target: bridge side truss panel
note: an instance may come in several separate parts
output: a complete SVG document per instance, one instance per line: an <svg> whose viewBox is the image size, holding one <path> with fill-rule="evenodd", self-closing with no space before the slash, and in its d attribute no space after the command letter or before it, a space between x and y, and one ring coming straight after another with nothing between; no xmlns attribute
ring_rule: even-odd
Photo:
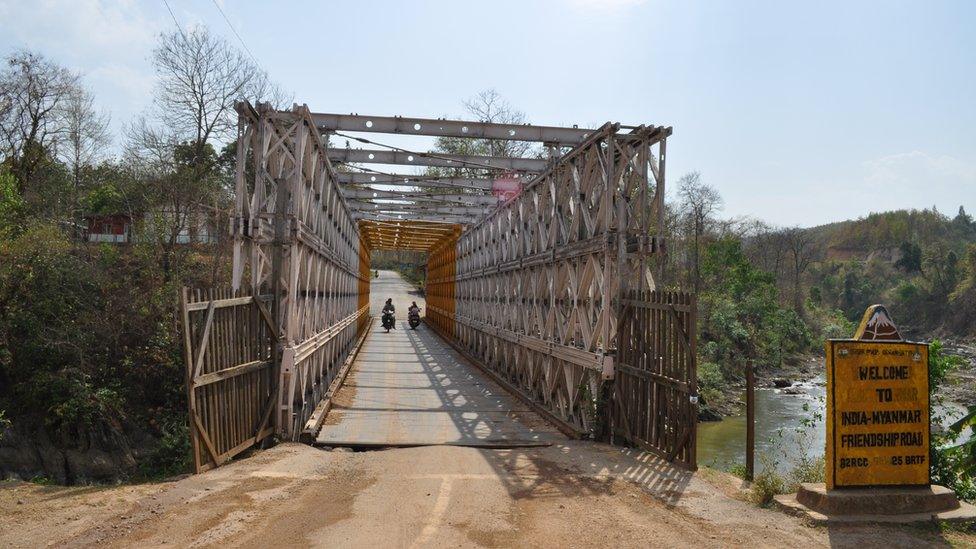
<svg viewBox="0 0 976 549"><path fill-rule="evenodd" d="M427 309L426 316L427 321L443 334L452 338L458 337L455 330L456 300L456 259L458 236L460 232L459 226L453 234L445 238L430 251L428 258L425 288L425 296Z"/></svg>
<svg viewBox="0 0 976 549"><path fill-rule="evenodd" d="M277 399L273 422L279 437L294 439L325 392L368 319L369 261L357 224L340 192L337 175L329 162L326 145L320 138L306 106L297 106L290 111L276 111L261 103L256 110L248 102L237 105L239 116L235 212L231 225L234 242L232 283L235 290L245 286L256 295L268 295L277 334Z"/></svg>
<svg viewBox="0 0 976 549"><path fill-rule="evenodd" d="M432 309L436 319L464 348L528 398L548 411L563 427L581 435L597 431L598 397L603 380L612 378L622 300L631 291L651 291L656 288L650 258L659 249L663 215L665 144L671 128L641 127L622 135L617 125L606 124L529 183L523 192L462 234L453 251L456 265L452 282L449 268L451 250L440 247L431 259L429 275L440 293L453 293L453 327L447 310Z"/></svg>

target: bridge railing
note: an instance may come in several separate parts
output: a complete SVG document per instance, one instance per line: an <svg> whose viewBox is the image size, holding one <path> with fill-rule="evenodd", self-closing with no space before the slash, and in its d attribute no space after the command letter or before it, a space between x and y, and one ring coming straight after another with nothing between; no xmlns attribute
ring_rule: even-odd
<svg viewBox="0 0 976 549"><path fill-rule="evenodd" d="M297 106L289 111L278 111L260 103L256 110L248 103L237 104L239 116L235 208L231 226L234 243L233 287L271 296L270 307L279 340L278 397L272 420L277 433L285 439L296 439L368 321L369 255L355 220L341 192L336 173L329 160L328 151L306 106Z"/></svg>
<svg viewBox="0 0 976 549"><path fill-rule="evenodd" d="M663 219L665 144L671 128L642 126L622 134L619 125L606 123L526 185L520 194L462 233L455 246L445 244L432 251L427 273L437 287L436 324L470 354L519 391L523 397L543 408L557 424L579 436L591 434L600 428L599 396L604 380L613 377L624 297L630 292L656 290L651 257L660 250Z"/></svg>

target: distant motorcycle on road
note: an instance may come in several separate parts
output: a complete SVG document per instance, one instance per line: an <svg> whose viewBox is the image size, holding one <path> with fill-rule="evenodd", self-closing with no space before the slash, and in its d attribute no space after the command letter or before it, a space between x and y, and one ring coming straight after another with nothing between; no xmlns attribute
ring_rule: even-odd
<svg viewBox="0 0 976 549"><path fill-rule="evenodd" d="M408 314L408 323L411 329L415 329L420 323L420 319L419 308L411 308Z"/></svg>

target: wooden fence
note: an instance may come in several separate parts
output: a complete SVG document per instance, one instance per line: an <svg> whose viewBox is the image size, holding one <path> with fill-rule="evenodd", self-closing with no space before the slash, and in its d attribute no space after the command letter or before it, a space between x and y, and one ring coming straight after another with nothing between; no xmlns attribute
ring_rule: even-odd
<svg viewBox="0 0 976 549"><path fill-rule="evenodd" d="M614 435L673 462L677 462L693 469L697 467L696 455L697 405L691 401L697 392L696 341L696 300L694 294L679 292L631 292L624 301L618 336L618 353L614 386L614 403L611 412L611 429Z"/></svg>
<svg viewBox="0 0 976 549"><path fill-rule="evenodd" d="M181 297L181 309L183 320L187 394L194 469L198 473L220 465L274 433L274 427L271 414L277 393L276 342L274 323L267 304L271 296L255 297L244 292L218 289L192 291L184 287Z"/></svg>

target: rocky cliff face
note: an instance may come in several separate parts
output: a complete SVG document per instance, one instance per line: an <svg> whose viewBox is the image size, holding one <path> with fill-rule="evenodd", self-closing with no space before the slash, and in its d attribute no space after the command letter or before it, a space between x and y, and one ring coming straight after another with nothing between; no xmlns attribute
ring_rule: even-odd
<svg viewBox="0 0 976 549"><path fill-rule="evenodd" d="M129 478L135 473L138 461L154 447L154 440L134 429L102 422L86 428L83 432L59 432L51 435L43 426L16 426L5 429L0 437L0 478L17 478L25 480L44 478L60 484L78 484L116 482Z"/></svg>

